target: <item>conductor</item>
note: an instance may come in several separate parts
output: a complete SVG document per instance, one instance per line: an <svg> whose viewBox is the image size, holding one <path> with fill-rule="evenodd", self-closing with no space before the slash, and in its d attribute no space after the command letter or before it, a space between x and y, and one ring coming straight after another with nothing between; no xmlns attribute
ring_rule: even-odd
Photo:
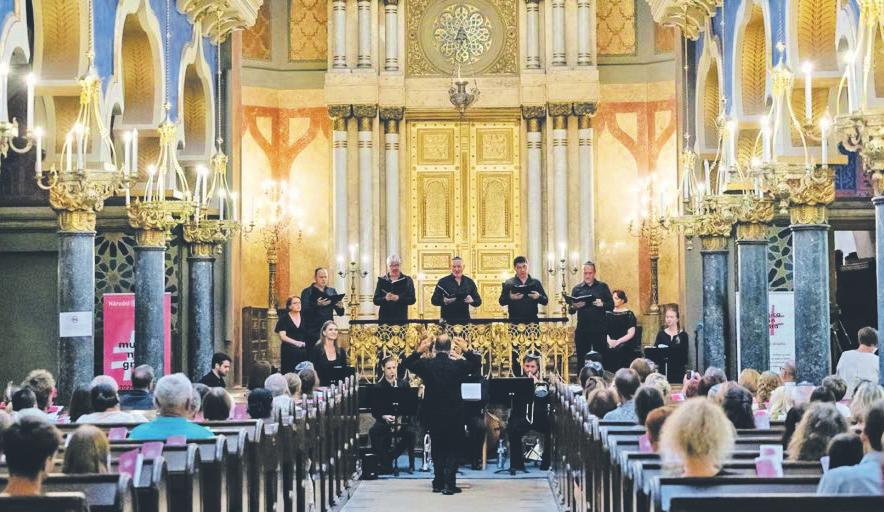
<svg viewBox="0 0 884 512"><path fill-rule="evenodd" d="M452 495L461 491L456 485L456 474L458 466L458 455L463 442L464 422L464 406L461 394L461 385L470 373L477 371L481 365L481 359L478 353L463 350L463 357L451 356L451 340L446 334L440 334L433 341L429 338L423 340L417 350L407 357L403 363L406 368L422 379L425 387L423 408L429 428L434 461L434 478L432 484L432 492L440 492L444 495ZM433 345L433 357L423 357Z"/></svg>

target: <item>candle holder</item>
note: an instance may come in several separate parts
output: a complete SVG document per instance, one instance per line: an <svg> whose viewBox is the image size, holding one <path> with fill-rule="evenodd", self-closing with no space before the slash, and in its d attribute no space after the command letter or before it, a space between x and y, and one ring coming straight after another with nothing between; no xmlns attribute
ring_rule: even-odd
<svg viewBox="0 0 884 512"><path fill-rule="evenodd" d="M360 299L357 292L359 280L368 277L368 271L361 269L355 258L351 258L347 269L338 269L337 275L343 279L349 279L349 299L348 306L350 310L350 318L354 319L358 317L360 303Z"/></svg>
<svg viewBox="0 0 884 512"><path fill-rule="evenodd" d="M554 265L552 257L549 258L547 272L554 280L556 276L560 276L560 284L559 303L561 310L562 317L567 317L568 311L567 304L564 296L568 294L567 285L567 275L575 275L579 272L579 268L576 262L576 258L572 257L572 262L570 267L564 253L559 260L557 265Z"/></svg>

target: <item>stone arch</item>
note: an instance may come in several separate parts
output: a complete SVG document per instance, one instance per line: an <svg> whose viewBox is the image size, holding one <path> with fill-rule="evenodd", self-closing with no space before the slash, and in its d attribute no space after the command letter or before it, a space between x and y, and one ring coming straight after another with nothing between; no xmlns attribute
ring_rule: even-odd
<svg viewBox="0 0 884 512"><path fill-rule="evenodd" d="M63 82L71 83L86 72L88 64L86 56L88 48L88 27L89 17L84 2L65 0L34 0L33 5L34 27L34 72L39 76L42 83Z"/></svg>
<svg viewBox="0 0 884 512"><path fill-rule="evenodd" d="M715 151L718 141L718 131L717 122L721 112L722 87L723 83L721 58L718 43L711 35L711 30L704 33L703 50L699 62L697 73L697 78L695 114L695 126L697 126L697 141L698 151L703 152Z"/></svg>
<svg viewBox="0 0 884 512"><path fill-rule="evenodd" d="M839 4L838 0L794 0L787 3L791 30L790 45L790 62L794 63L793 68L798 69L798 63L811 62L815 71L826 73L837 71L838 67L836 48L837 27Z"/></svg>
<svg viewBox="0 0 884 512"><path fill-rule="evenodd" d="M737 20L740 20L734 46L734 95L735 111L745 116L755 116L764 115L766 108L768 71L771 60L769 45L769 23L766 11L766 3L755 1L745 1L740 7Z"/></svg>
<svg viewBox="0 0 884 512"><path fill-rule="evenodd" d="M213 86L211 69L206 61L204 43L199 30L193 30L194 39L183 51L179 75L178 94L178 118L183 131L184 147L181 158L207 160L212 152L215 133L214 123L215 117Z"/></svg>
<svg viewBox="0 0 884 512"><path fill-rule="evenodd" d="M162 29L147 0L128 2L128 9L120 8L116 21L114 63L114 75L117 82L121 84L123 105L121 125L132 126L155 127L162 120L165 86L163 58Z"/></svg>

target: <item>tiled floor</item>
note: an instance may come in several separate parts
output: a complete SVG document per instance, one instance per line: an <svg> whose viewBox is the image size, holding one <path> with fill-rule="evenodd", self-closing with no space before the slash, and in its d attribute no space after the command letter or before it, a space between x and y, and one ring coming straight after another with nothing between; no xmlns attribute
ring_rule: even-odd
<svg viewBox="0 0 884 512"><path fill-rule="evenodd" d="M390 479L360 482L353 497L344 506L341 512L359 512L372 511L395 512L470 512L485 510L499 510L509 512L551 512L557 509L548 481L544 478L512 480L505 479L459 480L457 485L463 489L463 493L452 496L431 493L430 480L404 479Z"/></svg>

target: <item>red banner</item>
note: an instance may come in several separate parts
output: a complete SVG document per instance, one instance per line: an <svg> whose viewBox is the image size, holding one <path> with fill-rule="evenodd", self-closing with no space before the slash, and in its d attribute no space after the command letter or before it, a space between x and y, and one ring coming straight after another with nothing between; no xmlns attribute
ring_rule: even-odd
<svg viewBox="0 0 884 512"><path fill-rule="evenodd" d="M131 371L135 366L134 360L135 338L135 293L110 293L103 295L103 317L104 333L103 372L116 380L121 389L131 389ZM167 292L164 296L164 366L166 374L170 373L171 351L171 294Z"/></svg>

